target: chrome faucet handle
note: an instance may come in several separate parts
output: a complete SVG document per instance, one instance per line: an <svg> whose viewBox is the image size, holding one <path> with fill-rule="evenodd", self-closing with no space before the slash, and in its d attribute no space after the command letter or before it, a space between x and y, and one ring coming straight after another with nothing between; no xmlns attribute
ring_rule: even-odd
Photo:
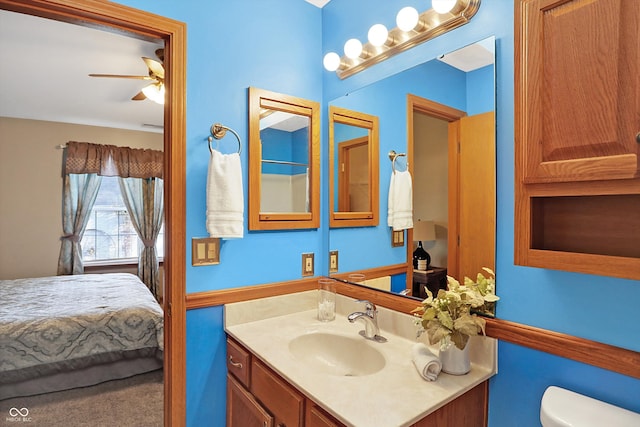
<svg viewBox="0 0 640 427"><path fill-rule="evenodd" d="M377 308L375 304L367 300L361 300L363 299L355 301L357 302L364 303L365 305L366 314L373 318L377 312Z"/></svg>

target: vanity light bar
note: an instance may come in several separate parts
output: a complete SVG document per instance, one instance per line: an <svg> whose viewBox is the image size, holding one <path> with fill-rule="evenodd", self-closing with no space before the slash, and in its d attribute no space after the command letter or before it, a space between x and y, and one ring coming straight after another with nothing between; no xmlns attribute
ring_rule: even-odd
<svg viewBox="0 0 640 427"><path fill-rule="evenodd" d="M387 40L380 47L368 42L364 44L360 54L354 58L345 55L340 57L335 52L329 52L325 57L325 67L331 71L335 70L338 77L344 79L406 50L467 23L476 13L480 6L481 0L457 0L451 10L445 13L439 13L434 9L430 9L419 14L417 23L412 29L405 31L398 27L388 31ZM326 65L332 58L334 62L334 68ZM349 40L351 46L355 45L354 41ZM354 56L350 48L350 56Z"/></svg>

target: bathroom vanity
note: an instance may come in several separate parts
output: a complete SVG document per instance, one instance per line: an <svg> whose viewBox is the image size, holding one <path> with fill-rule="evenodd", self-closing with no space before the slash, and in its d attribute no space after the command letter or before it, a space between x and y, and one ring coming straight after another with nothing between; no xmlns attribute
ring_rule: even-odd
<svg viewBox="0 0 640 427"><path fill-rule="evenodd" d="M427 382L420 377L411 360L411 348L415 341L416 327L411 316L378 307L380 332L387 340L384 344L364 339L358 332L365 328L361 322L348 323L346 315L362 308L362 304L338 294L336 320L329 322L319 322L316 318L316 290L294 294L225 305L225 329L227 333L227 426L363 426L368 425L401 426L486 426L487 381L495 372L495 339L475 337L470 341L472 366L470 374L457 376L441 373L436 382ZM330 359L339 363L322 363Z"/></svg>

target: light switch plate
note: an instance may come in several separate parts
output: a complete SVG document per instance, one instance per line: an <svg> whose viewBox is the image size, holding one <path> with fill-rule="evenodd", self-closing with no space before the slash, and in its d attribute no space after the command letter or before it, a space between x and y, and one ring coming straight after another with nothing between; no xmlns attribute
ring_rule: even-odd
<svg viewBox="0 0 640 427"><path fill-rule="evenodd" d="M329 254L329 273L337 273L338 271L338 251L336 250L332 250Z"/></svg>
<svg viewBox="0 0 640 427"><path fill-rule="evenodd" d="M192 238L192 265L194 266L215 265L220 263L220 238Z"/></svg>
<svg viewBox="0 0 640 427"><path fill-rule="evenodd" d="M396 231L392 230L392 247L397 247L404 246L404 230L400 230Z"/></svg>
<svg viewBox="0 0 640 427"><path fill-rule="evenodd" d="M314 274L314 254L312 253L303 253L302 256L302 276L313 276Z"/></svg>

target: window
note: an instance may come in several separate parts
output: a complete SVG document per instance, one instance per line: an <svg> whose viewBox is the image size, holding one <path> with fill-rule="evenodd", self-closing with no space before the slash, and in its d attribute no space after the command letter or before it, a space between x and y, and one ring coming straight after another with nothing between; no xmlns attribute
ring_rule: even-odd
<svg viewBox="0 0 640 427"><path fill-rule="evenodd" d="M93 264L99 264L106 261L136 261L142 249L142 244L132 224L121 194L117 177L103 176L96 200L94 205L81 242L83 261ZM157 239L156 247L157 255L160 260L164 254L164 224Z"/></svg>

